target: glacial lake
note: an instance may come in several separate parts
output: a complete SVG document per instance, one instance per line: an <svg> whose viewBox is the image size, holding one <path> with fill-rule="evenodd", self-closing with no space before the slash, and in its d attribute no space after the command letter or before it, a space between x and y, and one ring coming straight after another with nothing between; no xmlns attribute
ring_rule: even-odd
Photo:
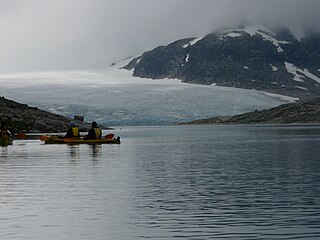
<svg viewBox="0 0 320 240"><path fill-rule="evenodd" d="M40 240L89 240L191 239L320 239L320 126L163 126L159 127L127 127L117 128L113 132L122 137L122 145L44 145L38 140L16 140L12 146L0 147L0 239L11 240L25 239Z"/></svg>

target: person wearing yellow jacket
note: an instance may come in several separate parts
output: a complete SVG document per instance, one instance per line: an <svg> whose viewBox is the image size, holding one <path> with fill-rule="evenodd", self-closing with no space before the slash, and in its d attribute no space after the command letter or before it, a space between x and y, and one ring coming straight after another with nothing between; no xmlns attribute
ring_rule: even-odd
<svg viewBox="0 0 320 240"><path fill-rule="evenodd" d="M68 128L66 135L65 134L64 138L73 138L80 137L80 134L79 129L74 122L71 122L69 126L69 130Z"/></svg>
<svg viewBox="0 0 320 240"><path fill-rule="evenodd" d="M91 125L92 127L88 132L88 133L85 137L85 139L101 139L102 135L102 131L101 129L95 121L93 121Z"/></svg>

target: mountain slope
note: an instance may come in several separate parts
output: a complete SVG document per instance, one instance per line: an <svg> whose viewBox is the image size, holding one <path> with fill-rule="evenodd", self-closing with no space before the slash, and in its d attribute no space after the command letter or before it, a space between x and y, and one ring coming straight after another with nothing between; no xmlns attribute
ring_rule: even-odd
<svg viewBox="0 0 320 240"><path fill-rule="evenodd" d="M67 130L69 125L70 121L75 121L70 119L63 116L51 113L41 110L36 107L29 107L28 105L19 103L5 98L0 96L0 122L5 125L14 130L14 132L22 131L35 132L62 132ZM87 131L89 128L89 124L78 122L80 129Z"/></svg>
<svg viewBox="0 0 320 240"><path fill-rule="evenodd" d="M251 27L241 29L232 30L221 30L210 34L202 38L189 38L176 41L166 46L162 46L149 51L134 59L123 68L130 70L134 70L133 75L139 77L156 79L163 78L177 78L187 83L214 85L260 90L280 94L303 98L320 95L320 36L312 33L298 41L287 29L273 31Z"/></svg>
<svg viewBox="0 0 320 240"><path fill-rule="evenodd" d="M302 101L281 105L277 107L266 110L259 111L255 111L238 115L231 117L216 117L198 120L186 124L287 124L298 123L319 124L320 122L320 98Z"/></svg>

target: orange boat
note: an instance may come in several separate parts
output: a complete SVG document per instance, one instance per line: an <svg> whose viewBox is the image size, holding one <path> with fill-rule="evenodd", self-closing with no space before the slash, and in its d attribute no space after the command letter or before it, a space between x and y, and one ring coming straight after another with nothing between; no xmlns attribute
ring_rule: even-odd
<svg viewBox="0 0 320 240"><path fill-rule="evenodd" d="M115 135L111 134L109 134L104 137L105 138L99 139L86 139L79 137L81 138L64 138L60 136L52 136L46 135L40 136L40 140L44 142L46 144L120 144L121 142L120 137L114 138L113 136Z"/></svg>

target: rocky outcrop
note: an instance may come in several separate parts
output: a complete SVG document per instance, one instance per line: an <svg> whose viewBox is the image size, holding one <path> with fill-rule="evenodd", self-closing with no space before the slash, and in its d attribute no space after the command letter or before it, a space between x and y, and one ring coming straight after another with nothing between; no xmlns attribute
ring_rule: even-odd
<svg viewBox="0 0 320 240"><path fill-rule="evenodd" d="M61 115L59 115L50 113L46 111L41 110L36 107L30 107L25 104L21 104L3 97L0 97L0 120L1 122L14 130L14 132L22 132L20 131L29 132L65 132L68 128L70 121L74 121ZM78 122L81 131L86 131L90 128L89 124L82 122Z"/></svg>
<svg viewBox="0 0 320 240"><path fill-rule="evenodd" d="M258 110L251 112L230 117L215 117L204 119L194 121L186 124L294 124L292 123L301 124L320 124L320 98L306 101L299 101L294 103L284 104L277 107L266 110L258 111Z"/></svg>
<svg viewBox="0 0 320 240"><path fill-rule="evenodd" d="M301 39L297 39L286 29L271 30L251 27L246 27L232 30L220 30L201 38L189 38L176 41L166 46L162 46L149 51L134 59L124 68L133 71L133 76L156 79L163 78L177 78L187 83L204 84L259 90L296 97L307 98L320 96L320 36L316 34L310 34Z"/></svg>

